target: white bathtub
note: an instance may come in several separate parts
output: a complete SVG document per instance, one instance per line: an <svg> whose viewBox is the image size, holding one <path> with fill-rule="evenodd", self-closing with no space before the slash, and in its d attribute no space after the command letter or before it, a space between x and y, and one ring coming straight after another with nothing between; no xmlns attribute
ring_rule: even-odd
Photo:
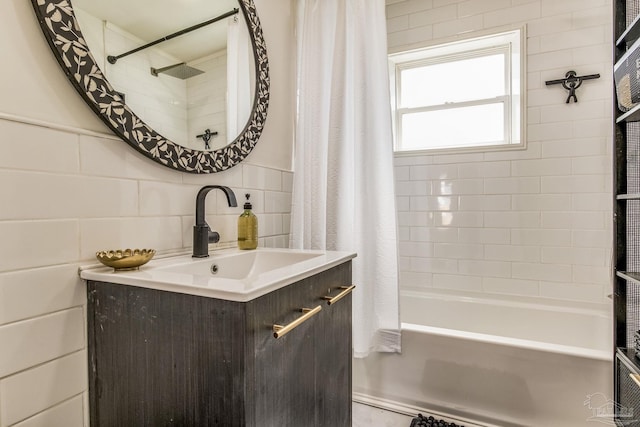
<svg viewBox="0 0 640 427"><path fill-rule="evenodd" d="M392 408L416 408L467 422L473 421L480 425L552 427L593 426L595 421L606 421L601 418L594 419L594 413L588 405L589 395L596 394L597 400L612 398L612 323L609 311L586 307L568 310L558 306L435 295L404 293L401 298L402 326L402 354L373 354L365 359L354 359L354 399Z"/></svg>

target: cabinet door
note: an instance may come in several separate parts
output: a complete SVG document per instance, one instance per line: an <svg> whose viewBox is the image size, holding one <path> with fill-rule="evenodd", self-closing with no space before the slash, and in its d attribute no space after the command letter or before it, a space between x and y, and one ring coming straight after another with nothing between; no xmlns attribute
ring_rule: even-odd
<svg viewBox="0 0 640 427"><path fill-rule="evenodd" d="M323 297L339 292L340 286L350 285L351 263L346 263L253 301L253 307L249 311L254 314L249 322L255 354L254 361L255 365L252 388L255 392L255 426L266 427L303 426L351 427L351 297L347 296L334 305L328 306ZM301 316L300 308L314 309L319 306L321 311L279 339L273 338L273 323L285 325Z"/></svg>
<svg viewBox="0 0 640 427"><path fill-rule="evenodd" d="M351 427L352 423L352 300L350 292L347 295L329 306L325 301L322 310L317 319L316 364L316 427ZM315 286L318 295L335 297L346 290L342 289L351 285L351 263L337 267L324 277L322 282Z"/></svg>
<svg viewBox="0 0 640 427"><path fill-rule="evenodd" d="M91 426L214 426L235 427L246 426L243 403L245 393L243 381L243 341L236 338L244 333L244 318L243 305L214 299L114 284L89 282L89 377Z"/></svg>
<svg viewBox="0 0 640 427"><path fill-rule="evenodd" d="M321 303L313 300L306 285L308 280L303 281L266 295L251 302L253 315L248 322L253 342L254 354L253 360L255 364L252 377L253 383L248 389L255 400L253 407L255 416L253 425L262 427L315 426L315 346L317 331L315 318L311 318L281 338L273 338L273 324L285 325L304 315L299 310L303 308L314 308Z"/></svg>

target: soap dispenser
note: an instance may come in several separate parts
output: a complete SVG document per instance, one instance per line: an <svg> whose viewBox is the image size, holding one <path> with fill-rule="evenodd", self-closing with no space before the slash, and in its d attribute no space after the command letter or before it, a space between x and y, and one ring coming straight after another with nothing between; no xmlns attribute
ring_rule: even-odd
<svg viewBox="0 0 640 427"><path fill-rule="evenodd" d="M252 211L252 206L249 201L250 195L248 192L245 196L247 200L244 205L244 211L238 219L238 245L239 249L256 249L258 244L258 220L256 216Z"/></svg>

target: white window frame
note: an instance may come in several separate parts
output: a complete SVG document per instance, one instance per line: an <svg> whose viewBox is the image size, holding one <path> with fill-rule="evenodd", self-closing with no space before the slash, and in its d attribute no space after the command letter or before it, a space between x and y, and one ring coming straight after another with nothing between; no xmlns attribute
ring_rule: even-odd
<svg viewBox="0 0 640 427"><path fill-rule="evenodd" d="M438 152L488 151L526 148L525 132L526 126L526 99L525 82L526 70L525 61L526 55L524 46L526 38L525 27L515 29L410 51L402 52L389 55L389 64L394 133L394 150L396 155L432 154ZM500 97L407 108L403 108L400 97L401 92L401 71L422 66L456 61L491 55L497 53L505 55L505 95ZM434 111L480 105L487 105L501 102L504 106L504 140L486 143L452 147L431 147L425 146L419 149L402 149L402 116L411 113Z"/></svg>

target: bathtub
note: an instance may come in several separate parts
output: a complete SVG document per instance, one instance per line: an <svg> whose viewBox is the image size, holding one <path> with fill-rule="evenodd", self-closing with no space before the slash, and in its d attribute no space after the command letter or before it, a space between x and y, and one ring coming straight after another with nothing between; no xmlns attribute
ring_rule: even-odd
<svg viewBox="0 0 640 427"><path fill-rule="evenodd" d="M364 359L354 359L354 400L405 413L428 412L471 425L492 426L529 426L562 427L598 425L595 421L610 422L594 409L612 397L613 373L612 361L613 355L612 322L609 310L588 306L570 309L552 304L537 304L509 301L404 292L401 297L402 329L402 354L375 353Z"/></svg>

